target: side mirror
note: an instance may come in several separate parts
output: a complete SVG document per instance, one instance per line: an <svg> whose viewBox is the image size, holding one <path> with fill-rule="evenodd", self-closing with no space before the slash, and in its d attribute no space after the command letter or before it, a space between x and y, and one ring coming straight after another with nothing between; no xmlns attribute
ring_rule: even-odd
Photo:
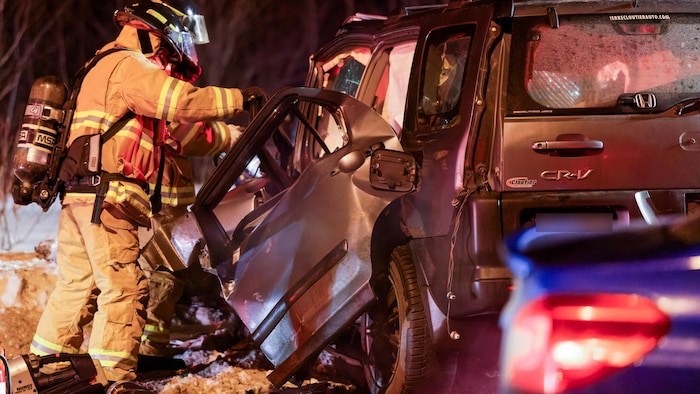
<svg viewBox="0 0 700 394"><path fill-rule="evenodd" d="M383 149L378 149L372 153L370 165L370 185L374 188L380 190L403 192L411 192L417 190L419 179L419 170L415 159L411 154L399 151Z"/></svg>

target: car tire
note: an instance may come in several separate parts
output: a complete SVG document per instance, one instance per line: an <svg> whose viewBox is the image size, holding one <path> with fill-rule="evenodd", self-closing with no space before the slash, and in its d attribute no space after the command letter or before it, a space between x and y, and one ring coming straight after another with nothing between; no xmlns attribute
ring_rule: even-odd
<svg viewBox="0 0 700 394"><path fill-rule="evenodd" d="M410 392L421 384L426 376L433 360L430 333L425 306L418 282L418 278L409 247L404 245L396 248L392 253L387 272L375 281L375 291L378 299L361 319L361 332L363 355L363 364L368 391L373 394L382 393L392 394Z"/></svg>

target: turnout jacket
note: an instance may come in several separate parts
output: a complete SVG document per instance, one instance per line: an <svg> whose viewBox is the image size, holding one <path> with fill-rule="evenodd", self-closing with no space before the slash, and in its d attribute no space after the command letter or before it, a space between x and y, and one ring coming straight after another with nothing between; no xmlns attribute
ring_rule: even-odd
<svg viewBox="0 0 700 394"><path fill-rule="evenodd" d="M182 154L183 142L193 146L200 141L208 141L207 145L198 149L211 152L229 147L232 142L225 123L212 120L231 118L242 111L243 98L240 89L210 86L206 87L197 87L188 82L171 77L141 52L135 27L125 26L115 41L104 46L98 53L114 47L128 48L105 56L85 76L77 101L68 138L68 147L80 136L104 133L123 116L129 112L136 114L114 136L103 143L100 156L102 173L116 174L127 179L109 178L109 184L104 203L107 208L113 208L140 224L147 224L152 212L148 195L155 183L162 154L169 152L173 155ZM67 192L64 197L63 204L95 197L80 193ZM151 35L152 47L157 48L160 43L157 36ZM170 122L178 137L174 139L167 126ZM144 184L150 184L151 188L143 188Z"/></svg>
<svg viewBox="0 0 700 394"><path fill-rule="evenodd" d="M161 202L172 207L181 207L191 205L195 199L195 193L194 178L189 157L207 157L216 156L229 150L241 132L241 126L227 124L218 120L212 122L200 122L188 124L179 124L171 123L168 127L171 136L176 140L180 150L179 152L166 148L166 154L164 172L161 182ZM149 181L150 190L154 190L156 180L154 176Z"/></svg>

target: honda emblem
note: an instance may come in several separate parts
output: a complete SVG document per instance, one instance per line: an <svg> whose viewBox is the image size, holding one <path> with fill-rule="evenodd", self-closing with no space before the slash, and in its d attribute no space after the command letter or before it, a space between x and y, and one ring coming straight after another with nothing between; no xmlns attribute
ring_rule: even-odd
<svg viewBox="0 0 700 394"><path fill-rule="evenodd" d="M635 105L639 108L650 109L655 108L657 104L655 95L652 93L638 93L634 95L634 99Z"/></svg>

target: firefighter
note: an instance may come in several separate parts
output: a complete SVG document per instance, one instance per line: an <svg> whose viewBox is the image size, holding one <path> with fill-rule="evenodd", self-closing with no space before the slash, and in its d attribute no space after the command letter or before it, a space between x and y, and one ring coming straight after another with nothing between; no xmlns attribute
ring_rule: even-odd
<svg viewBox="0 0 700 394"><path fill-rule="evenodd" d="M199 88L190 83L200 72L192 34L172 8L160 3L142 2L115 12L115 20L122 28L116 40L103 47L98 53L113 48L124 48L102 58L86 75L77 102L68 138L68 148L83 136L105 133L114 124L125 122L114 135L99 147L101 175L87 178L62 176L65 186L59 219L57 260L59 277L40 320L30 348L34 354L75 353L80 351L86 324L92 321L93 325L88 344L89 354L100 363L109 381L132 380L136 377L137 357L145 322L148 283L137 262L139 252L138 225L148 226L152 212L148 180L159 179L160 164L167 146L177 150L177 143L168 133L166 122L188 124L232 117L245 109L255 99L260 89L243 89L208 86Z"/></svg>
<svg viewBox="0 0 700 394"><path fill-rule="evenodd" d="M139 227L140 246L145 246L162 223L171 221L175 218L186 214L195 197L194 177L189 157L208 157L217 156L229 150L242 132L242 127L221 122L198 122L191 124L169 124L169 131L181 147L180 151L166 150L163 176L161 182L161 209L151 217L151 227ZM151 370L173 370L185 368L186 364L181 359L174 359L170 346L170 329L176 306L193 274L191 270L181 273L172 272L159 261L157 256L140 255L139 263L148 279L149 295L146 311L146 323L141 341L138 359L138 371L143 372ZM149 184L155 188L155 179L151 179Z"/></svg>
<svg viewBox="0 0 700 394"><path fill-rule="evenodd" d="M195 124L181 125L170 124L170 132L182 146L180 154L173 153L166 156L165 169L161 189L161 210L151 218L151 228L139 227L140 244L143 248L160 225L188 212L188 207L194 202L195 196L194 178L189 157L201 157L216 156L230 149L242 130L239 126L213 122L209 124L200 122ZM173 272L159 262L159 256L141 255L139 262L149 281L149 297L146 310L147 314L144 332L142 336L138 359L138 370L142 372L153 370L173 370L185 368L186 364L182 360L174 358L170 346L170 329L176 306L183 294L185 286L191 285L192 276L196 280L202 278L190 269L183 272ZM200 267L191 267L196 270Z"/></svg>

